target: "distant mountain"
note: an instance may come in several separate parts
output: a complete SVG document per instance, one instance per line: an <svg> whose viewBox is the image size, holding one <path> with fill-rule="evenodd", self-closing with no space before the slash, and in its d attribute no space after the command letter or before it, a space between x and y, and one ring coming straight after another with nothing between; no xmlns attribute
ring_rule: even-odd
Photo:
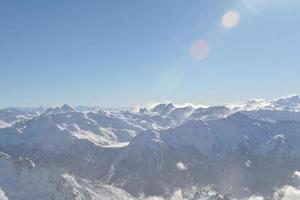
<svg viewBox="0 0 300 200"><path fill-rule="evenodd" d="M151 111L155 112L162 116L165 116L169 114L175 109L177 108L171 103L167 103L165 104L159 104L154 107L154 109L153 107Z"/></svg>
<svg viewBox="0 0 300 200"><path fill-rule="evenodd" d="M300 111L299 109L300 107L300 97L296 95L290 95L292 96L283 97L273 100L263 100L265 99L251 100L249 101L245 104L241 106L240 105L240 109L249 111L254 110L264 109L265 110L271 110L284 111L282 110L291 111Z"/></svg>
<svg viewBox="0 0 300 200"><path fill-rule="evenodd" d="M273 101L273 103L284 108L285 109L287 109L295 111L300 111L299 108L300 110L300 97L297 95L292 95L290 96L279 98Z"/></svg>

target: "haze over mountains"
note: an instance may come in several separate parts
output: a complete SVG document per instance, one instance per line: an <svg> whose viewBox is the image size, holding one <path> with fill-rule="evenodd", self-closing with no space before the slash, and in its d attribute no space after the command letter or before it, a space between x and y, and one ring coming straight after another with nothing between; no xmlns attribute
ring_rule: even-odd
<svg viewBox="0 0 300 200"><path fill-rule="evenodd" d="M137 112L130 109L121 110L87 106L73 107L67 104L54 108L5 108L0 110L0 199L105 199L205 199L283 199L299 199L300 133L300 97L295 95L272 100L252 100L240 105L218 106L177 106L171 103L162 103L149 108L140 108Z"/></svg>

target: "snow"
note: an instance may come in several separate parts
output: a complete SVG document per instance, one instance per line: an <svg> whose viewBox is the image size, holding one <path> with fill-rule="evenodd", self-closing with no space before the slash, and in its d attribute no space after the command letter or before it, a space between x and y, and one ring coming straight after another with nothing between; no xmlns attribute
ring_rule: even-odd
<svg viewBox="0 0 300 200"><path fill-rule="evenodd" d="M250 161L252 160L247 160L245 161L245 165L247 168L251 167L252 162Z"/></svg>
<svg viewBox="0 0 300 200"><path fill-rule="evenodd" d="M152 111L157 113L163 116L167 116L169 114L175 109L177 108L171 103L167 103L169 104L161 104L157 105L153 108L151 109Z"/></svg>
<svg viewBox="0 0 300 200"><path fill-rule="evenodd" d="M0 120L0 128L4 128L9 127L9 126L10 125L5 122Z"/></svg>
<svg viewBox="0 0 300 200"><path fill-rule="evenodd" d="M129 142L124 142L122 143L117 143L109 145L106 145L105 148L121 148L125 147L129 145Z"/></svg>
<svg viewBox="0 0 300 200"><path fill-rule="evenodd" d="M259 109L270 110L276 110L281 111L285 110L294 111L299 111L300 99L300 97L297 95L289 95L291 96L282 97L274 100L256 99L251 100L244 104L237 106L236 105L236 109L248 111L259 110Z"/></svg>
<svg viewBox="0 0 300 200"><path fill-rule="evenodd" d="M67 112L76 112L76 109L73 107L67 104L64 104L61 108L62 111Z"/></svg>
<svg viewBox="0 0 300 200"><path fill-rule="evenodd" d="M176 165L176 167L179 169L177 170L184 171L188 169L186 165L182 162L178 162Z"/></svg>
<svg viewBox="0 0 300 200"><path fill-rule="evenodd" d="M295 171L294 174L294 176L300 180L300 171Z"/></svg>
<svg viewBox="0 0 300 200"><path fill-rule="evenodd" d="M3 200L8 200L8 199L5 194L0 187L0 199Z"/></svg>
<svg viewBox="0 0 300 200"><path fill-rule="evenodd" d="M281 186L277 183L291 177L281 177L277 179L273 175L279 172L272 168L280 167L275 162L286 163L287 169L283 166L281 176L288 175L294 166L299 166L300 154L300 111L300 97L294 95L273 100L252 100L237 106L214 106L206 107L184 106L179 107L172 103L161 103L152 108L142 108L137 112L127 110L97 109L101 107L79 107L75 108L67 104L60 107L44 109L0 109L0 150L6 153L0 153L0 199L41 199L42 195L46 199L101 199L105 200L114 199L133 199L141 193L162 193L161 189L171 195L173 190L186 184L194 183L201 185L207 180L215 183L225 191L236 192L238 186L250 188L245 192L252 192L255 187L254 177L250 179L246 176L255 176L256 170L271 177L265 181L274 184L272 188ZM282 191L286 196L298 194L298 187L290 185L292 187L282 187ZM200 191L197 195L208 199L212 196ZM232 181L232 185L224 186L223 182ZM238 175L230 178L231 170ZM299 171L295 171L293 177L299 177ZM179 192L174 192L175 196L185 196ZM250 199L260 199L259 195L254 195ZM264 162L265 157L270 164ZM209 173L214 178L207 177ZM221 175L224 180L219 180Z"/></svg>
<svg viewBox="0 0 300 200"><path fill-rule="evenodd" d="M31 161L25 158L12 158L5 154L1 153L0 160L0 200L8 199L21 200L25 199L66 200L84 200L88 199L95 200L101 199L106 200L133 200L134 198L126 192L120 189L97 182L93 182L89 180L83 179L70 174L65 173L61 170L56 168L45 168L33 167Z"/></svg>

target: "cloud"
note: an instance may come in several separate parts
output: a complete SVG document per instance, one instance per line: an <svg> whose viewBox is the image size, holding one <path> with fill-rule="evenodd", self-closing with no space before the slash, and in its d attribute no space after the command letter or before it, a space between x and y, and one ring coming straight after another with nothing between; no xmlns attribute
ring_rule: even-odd
<svg viewBox="0 0 300 200"><path fill-rule="evenodd" d="M201 188L195 186L187 189L179 189L172 193L171 193L169 197L165 198L160 196L158 197L153 196L145 198L146 197L141 198L139 199L146 200L180 200L205 199L209 200L214 199L227 199L223 197L225 196L220 195L214 191L210 186ZM298 181L297 186L287 185L286 185L275 190L274 194L273 195L272 200L300 200L300 171L295 171L292 177ZM265 198L261 196L257 195L252 195L252 196L237 200L265 200ZM179 170L183 170L187 168L186 167L182 162L178 162L176 166Z"/></svg>
<svg viewBox="0 0 300 200"><path fill-rule="evenodd" d="M169 197L153 196L145 197L144 195L140 196L139 200L192 200L196 199L203 200L222 199L223 196L220 195L216 192L209 186L203 187L192 186L187 188L178 189L172 192L167 196Z"/></svg>
<svg viewBox="0 0 300 200"><path fill-rule="evenodd" d="M185 198L184 198L181 190L179 189L175 191L169 198L165 198L158 196L151 196L146 198L142 198L140 199L147 200L189 200Z"/></svg>
<svg viewBox="0 0 300 200"><path fill-rule="evenodd" d="M0 187L0 199L3 200L8 200L8 199L5 194Z"/></svg>
<svg viewBox="0 0 300 200"><path fill-rule="evenodd" d="M183 164L185 163L179 162L176 164L177 169L179 169L181 171L187 170L187 167Z"/></svg>
<svg viewBox="0 0 300 200"><path fill-rule="evenodd" d="M264 198L260 196L259 196L254 195L250 197L244 200L264 200Z"/></svg>
<svg viewBox="0 0 300 200"><path fill-rule="evenodd" d="M160 104L167 104L172 103L176 108L180 108L189 107L189 106L195 108L195 109L200 108L207 108L210 106L200 104L188 103L189 102L185 103L179 104L181 103L176 103L170 100L166 100L162 101L155 101L149 102L144 105L143 105L139 107L144 107L148 109L151 109Z"/></svg>
<svg viewBox="0 0 300 200"><path fill-rule="evenodd" d="M299 179L300 181L300 171L296 171L296 173L295 171L293 177Z"/></svg>
<svg viewBox="0 0 300 200"><path fill-rule="evenodd" d="M279 189L277 189L274 195L274 200L299 200L300 198L300 188L293 187L293 186L288 185L286 186L285 186Z"/></svg>
<svg viewBox="0 0 300 200"><path fill-rule="evenodd" d="M298 186L287 185L277 189L274 194L273 199L276 200L299 200L300 198L300 183L299 185L300 179L300 173L299 171L295 171L292 177L298 182L297 185Z"/></svg>

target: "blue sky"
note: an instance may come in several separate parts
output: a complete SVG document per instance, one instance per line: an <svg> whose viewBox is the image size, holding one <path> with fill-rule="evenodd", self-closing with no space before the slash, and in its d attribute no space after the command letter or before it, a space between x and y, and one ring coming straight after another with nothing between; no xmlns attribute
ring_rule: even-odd
<svg viewBox="0 0 300 200"><path fill-rule="evenodd" d="M112 107L129 106L151 102L171 100L177 103L189 102L207 104L219 104L246 100L250 98L272 98L300 92L300 2L296 0L185 0L93 0L89 1L69 0L37 0L15 1L1 0L0 7L0 107L13 106L37 106L41 105L52 106L67 103L75 105L99 105ZM198 40L205 41L210 50L206 58L201 60L193 58L190 53L191 45ZM231 29L224 28L220 23L225 13L233 9L237 10L240 15L239 23Z"/></svg>

